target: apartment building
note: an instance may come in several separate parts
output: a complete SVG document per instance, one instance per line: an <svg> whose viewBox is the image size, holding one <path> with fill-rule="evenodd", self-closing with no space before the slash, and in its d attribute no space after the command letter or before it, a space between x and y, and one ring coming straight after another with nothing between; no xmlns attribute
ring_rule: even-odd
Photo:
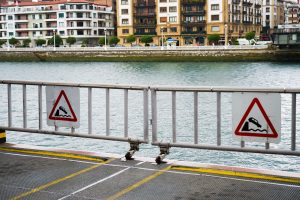
<svg viewBox="0 0 300 200"><path fill-rule="evenodd" d="M282 0L263 0L263 4L262 15L263 32L266 34L272 34L274 30L279 24L283 24L285 19L284 18L285 14L284 9L284 1Z"/></svg>
<svg viewBox="0 0 300 200"><path fill-rule="evenodd" d="M50 39L54 33L60 35L64 41L70 36L76 38L79 44L83 40L88 40L89 44L94 45L98 43L99 37L103 37L106 35L112 35L114 30L113 23L113 15L112 8L105 5L93 3L85 0L61 0L59 1L26 2L7 4L2 4L0 10L0 39L7 39L13 37L20 40L31 39L33 46L36 39Z"/></svg>
<svg viewBox="0 0 300 200"><path fill-rule="evenodd" d="M255 31L258 36L261 32L262 16L262 2L259 0L175 0L117 0L117 23L118 35L121 39L121 43L126 43L126 36L133 34L139 39L142 35L154 35L154 44L161 45L162 39L176 41L177 45L203 45L207 43L207 36L213 34L220 34L223 40L233 37L243 37L246 32Z"/></svg>
<svg viewBox="0 0 300 200"><path fill-rule="evenodd" d="M285 4L286 10L285 24L300 24L300 5L298 1L298 3L294 2L288 2Z"/></svg>

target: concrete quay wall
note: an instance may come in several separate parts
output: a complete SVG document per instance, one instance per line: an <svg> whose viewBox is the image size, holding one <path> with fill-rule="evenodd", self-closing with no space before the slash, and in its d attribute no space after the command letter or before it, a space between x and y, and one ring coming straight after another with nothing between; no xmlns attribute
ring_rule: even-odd
<svg viewBox="0 0 300 200"><path fill-rule="evenodd" d="M47 51L43 50L27 51L23 51L10 49L10 51L6 51L4 50L0 51L0 60L3 62L33 62L37 61L52 62L85 62L89 61L104 62L129 62L133 61L142 62L156 62L197 62L201 61L216 62L245 62L249 61L253 62L256 61L293 62L300 61L300 50L273 50L265 49L243 50L239 49L231 50L168 50L161 51L155 50L109 50L105 51L101 50L95 51Z"/></svg>

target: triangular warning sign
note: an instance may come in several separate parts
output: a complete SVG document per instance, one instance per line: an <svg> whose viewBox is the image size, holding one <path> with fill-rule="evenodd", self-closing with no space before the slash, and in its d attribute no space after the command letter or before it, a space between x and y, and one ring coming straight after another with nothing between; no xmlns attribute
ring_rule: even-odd
<svg viewBox="0 0 300 200"><path fill-rule="evenodd" d="M237 127L234 133L239 136L262 137L273 138L278 138L278 134L269 118L264 109L258 98L254 98L250 104L242 118ZM249 115L256 104L259 109L259 110L267 124L267 128L263 128L261 125L261 121L260 123L254 116ZM254 126L256 128L252 128L251 129L250 124Z"/></svg>
<svg viewBox="0 0 300 200"><path fill-rule="evenodd" d="M57 99L56 100L52 109L49 116L49 119L54 120L62 121L66 121L77 122L77 118L75 112L74 112L69 100L64 90L61 90L61 91Z"/></svg>

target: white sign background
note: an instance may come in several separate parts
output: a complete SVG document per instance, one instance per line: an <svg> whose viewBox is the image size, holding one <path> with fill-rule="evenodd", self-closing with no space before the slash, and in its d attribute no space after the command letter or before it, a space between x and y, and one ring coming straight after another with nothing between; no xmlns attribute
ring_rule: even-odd
<svg viewBox="0 0 300 200"><path fill-rule="evenodd" d="M242 141L266 142L273 143L279 143L281 135L281 97L279 93L243 93L237 92L232 94L232 114L233 136L238 139ZM235 135L235 131L246 112L246 111L255 97L258 99L264 109L274 128L278 134L278 137L276 138L267 137L267 133L265 137L245 136ZM255 103L247 118L253 117L259 121L264 129L268 129L267 121L264 119L263 115L257 105Z"/></svg>
<svg viewBox="0 0 300 200"><path fill-rule="evenodd" d="M47 125L51 126L64 127L75 128L79 128L80 126L80 97L79 88L75 87L71 87L51 86L47 86L46 89L46 96L47 116ZM77 117L77 121L76 122L61 120L55 120L49 119L50 115L55 103L57 100L62 90L64 91L76 116ZM62 95L61 99L62 103L66 104L65 101L64 97ZM68 111L69 114L72 115L71 114L67 105L65 106L64 106Z"/></svg>

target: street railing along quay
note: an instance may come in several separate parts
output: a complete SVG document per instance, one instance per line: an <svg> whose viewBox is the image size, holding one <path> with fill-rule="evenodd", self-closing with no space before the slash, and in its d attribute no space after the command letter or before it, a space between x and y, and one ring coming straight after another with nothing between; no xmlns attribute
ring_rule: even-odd
<svg viewBox="0 0 300 200"><path fill-rule="evenodd" d="M169 147L191 148L224 151L247 152L267 154L274 154L300 156L300 151L297 151L296 134L296 108L297 100L296 95L300 93L300 88L253 88L231 87L190 87L156 86L121 85L66 83L40 82L25 81L3 80L0 83L2 90L2 97L8 97L5 101L0 103L5 104L7 99L7 113L1 113L2 116L7 116L7 122L0 122L0 124L7 124L0 126L2 130L66 136L110 140L126 142L130 142L130 151L127 152L126 158L130 159L135 151L139 150L139 145L145 143L149 143L160 148L160 155L156 158L156 162L160 163L169 152ZM290 147L282 149L279 147L272 148L267 141L264 148L258 147L246 147L245 141L241 141L239 146L234 145L228 146L222 144L222 135L225 134L221 127L221 101L222 95L228 93L232 94L237 92L250 93L277 93L291 96L291 120ZM82 91L87 89L87 99L88 109L86 114L80 117L87 119L87 133L79 133L73 128L62 131L58 130L58 127L53 128L43 126L44 117L43 98L43 92L46 86L56 86L78 88ZM199 97L208 93L216 95L216 119L215 123L217 127L216 132L211 134L215 135L216 143L212 144L199 143L199 117L202 115L199 112ZM182 93L190 94L193 104L189 108L193 114L193 132L189 133L191 141L182 143L177 141L177 119L176 108L178 95ZM139 131L144 134L142 138L132 137L128 132L129 111L128 107L129 97L129 93L137 92L141 94L133 97L141 99L143 103L143 127ZM172 127L168 133L171 133L171 142L166 138L161 138L162 133L158 131L158 115L159 111L157 97L166 94L170 95ZM105 91L105 111L104 109L105 117L106 130L104 134L93 133L92 126L95 122L92 112L92 105L93 93L96 89ZM119 94L115 99L119 100L123 103L124 107L122 116L124 125L122 136L111 136L110 115L111 117L110 106L111 98L110 91L117 90L123 91L123 95ZM38 93L38 113L35 114L38 121L38 128L28 128L27 124L28 120L27 90L28 86L36 88L29 94ZM21 105L22 109L18 110L12 108L13 90L17 89L22 92ZM23 122L22 127L14 125L13 113L22 116ZM163 120L160 125L165 126L167 122ZM150 138L149 135L150 130L152 134ZM151 112L148 111L151 106ZM99 98L95 101L99 102ZM151 98L149 98L151 92Z"/></svg>
<svg viewBox="0 0 300 200"><path fill-rule="evenodd" d="M162 48L161 46L149 47L135 46L137 47L105 47L107 48L101 47L56 47L55 49L52 47L47 47L25 48L0 48L0 51L25 52L49 52L53 51L58 52L71 52L75 51L75 52L96 51L94 52L101 51L184 51L182 50L191 51L204 51L211 50L209 51L220 50L249 50L268 49L268 45L231 45L229 46L183 46L169 47L165 46Z"/></svg>

